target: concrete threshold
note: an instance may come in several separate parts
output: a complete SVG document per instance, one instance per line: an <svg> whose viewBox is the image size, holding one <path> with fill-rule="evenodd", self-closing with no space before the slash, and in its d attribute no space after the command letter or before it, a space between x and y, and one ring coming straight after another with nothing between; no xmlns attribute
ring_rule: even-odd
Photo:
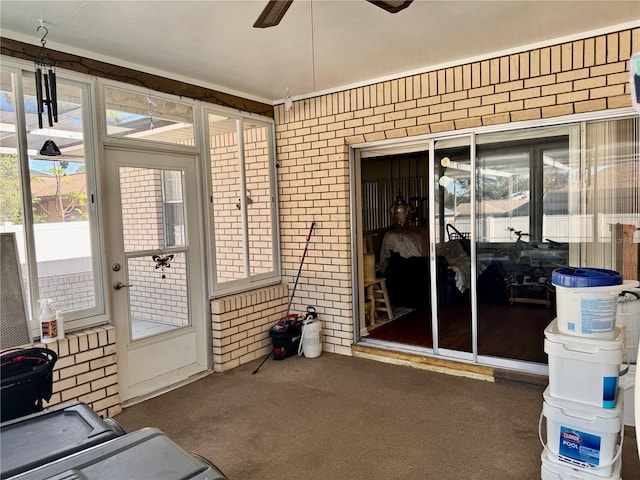
<svg viewBox="0 0 640 480"><path fill-rule="evenodd" d="M361 345L352 345L352 352L354 356L389 363L408 366L451 375L460 376L492 382L495 382L494 369L491 367L451 360L444 359L409 353L395 351L383 348Z"/></svg>

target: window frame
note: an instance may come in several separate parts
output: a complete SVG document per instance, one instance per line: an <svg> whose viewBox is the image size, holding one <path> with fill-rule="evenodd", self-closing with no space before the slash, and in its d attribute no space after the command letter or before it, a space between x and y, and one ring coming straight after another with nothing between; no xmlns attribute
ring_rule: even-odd
<svg viewBox="0 0 640 480"><path fill-rule="evenodd" d="M206 233L209 264L208 271L209 294L212 299L279 283L281 282L281 264L279 234L279 215L278 206L275 141L275 122L269 118L221 107L201 105L202 153L204 173L203 178L206 195ZM244 267L244 274L242 278L221 282L217 282L216 257L216 244L214 216L215 194L213 187L211 150L208 117L209 113L215 116L223 116L236 121L236 130L238 138L239 187L241 191L239 203L242 217L242 234ZM246 171L244 161L244 120L253 124L260 124L268 129L267 137L269 161L269 192L271 204L271 248L272 267L271 271L252 275L250 271L249 228L247 213L247 193Z"/></svg>
<svg viewBox="0 0 640 480"><path fill-rule="evenodd" d="M81 93L82 127L85 158L85 178L87 194L87 209L89 213L89 229L95 303L93 307L63 312L64 316L64 330L68 332L109 323L109 311L105 288L106 283L102 236L102 220L101 216L99 184L97 176L99 168L97 152L97 128L95 111L96 93L95 81L89 77L57 69L56 74L58 86L65 84L78 88ZM32 196L24 99L23 79L32 77L35 73L32 64L3 58L2 71L12 75L14 92L15 123L17 139L17 152L20 174L21 201L24 235L25 275L27 309L29 330L32 340L38 339L40 335L38 320L39 306L38 302L40 289L39 283L32 203Z"/></svg>

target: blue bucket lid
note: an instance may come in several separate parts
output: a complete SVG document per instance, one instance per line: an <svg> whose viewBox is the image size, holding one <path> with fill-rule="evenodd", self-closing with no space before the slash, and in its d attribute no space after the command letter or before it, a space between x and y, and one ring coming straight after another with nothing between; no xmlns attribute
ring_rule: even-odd
<svg viewBox="0 0 640 480"><path fill-rule="evenodd" d="M552 272L552 284L557 286L575 288L590 287L613 286L623 284L623 277L619 272L612 270L593 268L581 268L563 267L557 269Z"/></svg>

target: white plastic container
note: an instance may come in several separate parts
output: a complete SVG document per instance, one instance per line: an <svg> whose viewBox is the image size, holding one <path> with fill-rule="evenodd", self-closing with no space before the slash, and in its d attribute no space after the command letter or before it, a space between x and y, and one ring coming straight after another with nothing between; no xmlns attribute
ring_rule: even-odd
<svg viewBox="0 0 640 480"><path fill-rule="evenodd" d="M558 324L557 319L549 324L545 330L544 350L548 357L550 395L556 398L582 403L603 408L611 408L615 407L619 376L625 349L625 333L626 327L619 325L614 328L615 339L607 340L564 335L558 332Z"/></svg>
<svg viewBox="0 0 640 480"><path fill-rule="evenodd" d="M624 406L623 415L624 425L629 426L635 426L635 414L634 410L635 400L636 365L631 365L627 373L619 377L619 387L624 396Z"/></svg>
<svg viewBox="0 0 640 480"><path fill-rule="evenodd" d="M570 465L574 468L601 477L611 476L614 472L614 464L620 459L622 437L621 435L622 423L623 395L619 395L616 407L612 409L604 409L583 404L559 399L552 397L547 387L543 395L544 400L542 414L546 420L546 448L550 462Z"/></svg>
<svg viewBox="0 0 640 480"><path fill-rule="evenodd" d="M626 335L627 353L626 360L630 363L635 363L638 356L638 346L640 342L640 297L640 289L626 289L621 292L617 308L617 315L616 320L617 324L626 326Z"/></svg>
<svg viewBox="0 0 640 480"><path fill-rule="evenodd" d="M41 313L39 319L41 342L45 344L51 343L57 340L58 335L57 328L57 320L52 305L52 300L47 298L39 300Z"/></svg>
<svg viewBox="0 0 640 480"><path fill-rule="evenodd" d="M308 319L303 321L303 325L301 339L301 343L300 347L305 357L310 358L315 358L320 356L322 351L322 331L320 321L316 319L312 320Z"/></svg>
<svg viewBox="0 0 640 480"><path fill-rule="evenodd" d="M614 463L611 476L603 477L588 471L570 466L569 464L563 464L555 462L550 459L551 455L544 449L541 458L541 480L620 480L622 459L618 458Z"/></svg>
<svg viewBox="0 0 640 480"><path fill-rule="evenodd" d="M559 331L564 334L609 339L613 338L613 332L616 322L617 298L619 294L625 287L622 275L616 271L596 268L578 268L564 267L552 271L552 283L556 288L556 298L558 325ZM633 282L627 282L628 287L638 284Z"/></svg>

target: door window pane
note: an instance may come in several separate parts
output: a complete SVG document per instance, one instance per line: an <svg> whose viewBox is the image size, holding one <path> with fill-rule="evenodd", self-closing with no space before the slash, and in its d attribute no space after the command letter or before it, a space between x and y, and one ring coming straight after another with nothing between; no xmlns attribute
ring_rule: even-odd
<svg viewBox="0 0 640 480"><path fill-rule="evenodd" d="M135 340L190 325L190 321L187 284L186 252L178 252L173 254L168 267L158 269L154 256L148 254L128 256L127 265L129 298L131 327L131 339Z"/></svg>
<svg viewBox="0 0 640 480"><path fill-rule="evenodd" d="M121 204L125 253L140 250L156 250L171 246L180 246L185 244L184 218L185 220L184 204L180 200L183 196L182 171L126 167L120 167Z"/></svg>
<svg viewBox="0 0 640 480"><path fill-rule="evenodd" d="M185 235L183 193L183 175L181 171L175 171L163 170L162 175L163 198L164 210L165 234L165 242L166 246L180 246L185 245L186 241Z"/></svg>

